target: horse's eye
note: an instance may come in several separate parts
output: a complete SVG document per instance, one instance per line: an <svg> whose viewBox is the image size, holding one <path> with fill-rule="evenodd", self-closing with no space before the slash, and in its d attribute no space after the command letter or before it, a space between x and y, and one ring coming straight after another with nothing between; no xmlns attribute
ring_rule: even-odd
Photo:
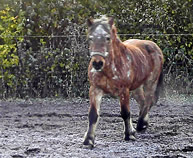
<svg viewBox="0 0 193 158"><path fill-rule="evenodd" d="M110 36L106 36L106 41L109 42L110 42L111 38L110 40Z"/></svg>
<svg viewBox="0 0 193 158"><path fill-rule="evenodd" d="M88 40L89 38L89 41L93 41L93 36L89 36Z"/></svg>

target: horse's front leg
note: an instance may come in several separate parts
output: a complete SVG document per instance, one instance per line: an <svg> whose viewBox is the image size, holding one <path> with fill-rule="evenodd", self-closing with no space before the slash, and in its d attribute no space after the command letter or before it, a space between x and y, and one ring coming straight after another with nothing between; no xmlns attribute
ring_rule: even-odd
<svg viewBox="0 0 193 158"><path fill-rule="evenodd" d="M124 121L125 133L125 138L123 139L128 140L135 140L136 138L135 139L135 134L136 130L133 127L132 122L130 109L129 104L129 89L126 89L120 96L121 113L121 115Z"/></svg>
<svg viewBox="0 0 193 158"><path fill-rule="evenodd" d="M100 105L102 99L103 93L103 91L99 89L92 86L91 86L89 91L90 103L89 113L88 116L89 120L87 132L86 132L83 144L92 147L94 146L95 130L96 128L99 115Z"/></svg>

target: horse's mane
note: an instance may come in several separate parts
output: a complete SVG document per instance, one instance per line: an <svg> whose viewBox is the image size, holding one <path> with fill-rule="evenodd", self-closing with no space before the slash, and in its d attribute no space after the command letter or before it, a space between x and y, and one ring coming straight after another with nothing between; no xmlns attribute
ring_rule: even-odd
<svg viewBox="0 0 193 158"><path fill-rule="evenodd" d="M115 42L122 42L117 34L117 29L113 23L112 27L112 31L113 39L111 39Z"/></svg>

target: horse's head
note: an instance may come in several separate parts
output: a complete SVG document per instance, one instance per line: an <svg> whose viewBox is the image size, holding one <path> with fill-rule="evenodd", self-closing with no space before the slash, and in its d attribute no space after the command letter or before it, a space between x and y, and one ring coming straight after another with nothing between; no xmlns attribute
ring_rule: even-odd
<svg viewBox="0 0 193 158"><path fill-rule="evenodd" d="M97 71L102 71L105 65L106 57L107 59L111 50L111 31L113 23L113 18L108 18L105 16L101 17L103 18L93 20L89 19L87 22L88 26L88 33L89 45L91 60L92 67Z"/></svg>

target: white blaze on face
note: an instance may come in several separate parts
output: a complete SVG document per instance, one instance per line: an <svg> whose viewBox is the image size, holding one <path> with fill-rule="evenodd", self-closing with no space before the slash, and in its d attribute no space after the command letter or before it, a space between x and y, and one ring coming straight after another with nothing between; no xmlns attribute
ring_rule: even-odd
<svg viewBox="0 0 193 158"><path fill-rule="evenodd" d="M101 35L106 35L107 33L104 29L102 25L98 25L94 32L93 33L94 36Z"/></svg>

